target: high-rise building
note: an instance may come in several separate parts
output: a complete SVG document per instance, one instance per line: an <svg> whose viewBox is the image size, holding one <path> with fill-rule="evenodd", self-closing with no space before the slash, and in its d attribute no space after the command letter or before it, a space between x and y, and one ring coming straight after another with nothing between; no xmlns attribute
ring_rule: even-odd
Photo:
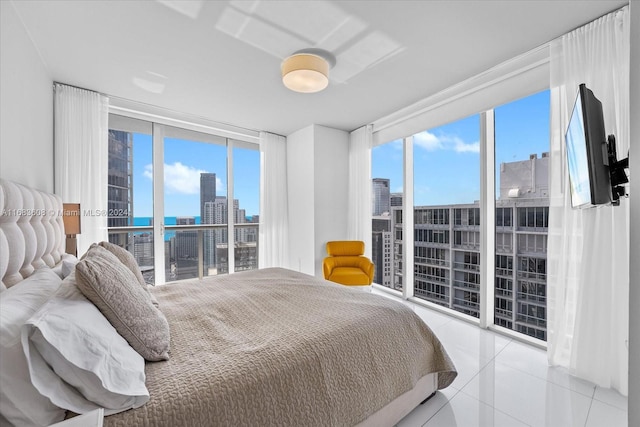
<svg viewBox="0 0 640 427"><path fill-rule="evenodd" d="M213 205L216 199L216 173L200 173L200 224L215 224L214 210ZM205 272L215 267L215 259L216 255L215 244L215 230L205 230L203 233L203 267Z"/></svg>
<svg viewBox="0 0 640 427"><path fill-rule="evenodd" d="M200 173L200 222L204 224L207 223L213 223L211 222L205 222L205 204L209 202L214 202L216 198L216 173Z"/></svg>
<svg viewBox="0 0 640 427"><path fill-rule="evenodd" d="M386 212L390 212L390 180L385 178L374 178L372 181L372 216L380 216Z"/></svg>
<svg viewBox="0 0 640 427"><path fill-rule="evenodd" d="M392 248L393 248L391 228L391 217L388 215L373 217L372 228L372 261L375 265L374 276L374 282L391 288L393 278L392 273Z"/></svg>
<svg viewBox="0 0 640 427"><path fill-rule="evenodd" d="M107 222L108 227L133 226L133 152L132 148L133 140L132 133L110 129L108 136L108 210L109 214ZM109 233L109 241L131 251L133 242L129 240L129 233Z"/></svg>

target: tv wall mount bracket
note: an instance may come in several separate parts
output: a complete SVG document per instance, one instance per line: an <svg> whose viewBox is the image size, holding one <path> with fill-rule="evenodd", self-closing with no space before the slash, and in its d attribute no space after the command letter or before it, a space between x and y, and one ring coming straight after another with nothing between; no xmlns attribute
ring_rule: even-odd
<svg viewBox="0 0 640 427"><path fill-rule="evenodd" d="M617 206L620 204L620 197L624 197L627 196L625 184L629 182L625 170L629 168L629 158L627 157L621 160L617 160L617 154L615 136L613 135L609 135L606 143L608 164L612 191L612 205Z"/></svg>

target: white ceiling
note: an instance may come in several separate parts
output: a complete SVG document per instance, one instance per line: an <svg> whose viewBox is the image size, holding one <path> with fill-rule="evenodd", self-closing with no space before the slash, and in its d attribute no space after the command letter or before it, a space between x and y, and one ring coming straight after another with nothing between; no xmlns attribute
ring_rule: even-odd
<svg viewBox="0 0 640 427"><path fill-rule="evenodd" d="M255 130L263 130L286 135L313 123L349 131L371 122L540 45L625 4L628 0L586 1L269 1L185 1L180 0L106 1L12 1L51 74L53 80L86 88L112 95ZM282 86L280 72L281 61L296 50L312 47L327 49L337 57L336 66L331 70L329 87L323 92L312 94L293 93Z"/></svg>

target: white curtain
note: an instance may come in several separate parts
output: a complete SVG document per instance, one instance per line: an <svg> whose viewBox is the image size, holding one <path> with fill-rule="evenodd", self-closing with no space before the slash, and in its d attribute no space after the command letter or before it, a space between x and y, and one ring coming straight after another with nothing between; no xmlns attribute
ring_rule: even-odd
<svg viewBox="0 0 640 427"><path fill-rule="evenodd" d="M81 234L77 236L78 242L78 255L83 255L92 243L108 239L107 227L108 191L108 98L98 93L55 83L54 119L55 163L55 191L65 203L79 203L82 211L81 220Z"/></svg>
<svg viewBox="0 0 640 427"><path fill-rule="evenodd" d="M372 190L371 173L372 125L368 125L351 132L349 146L349 170L348 193L348 212L347 235L349 240L361 240L365 242L365 255L371 258L371 241L372 229L371 194Z"/></svg>
<svg viewBox="0 0 640 427"><path fill-rule="evenodd" d="M286 155L286 138L281 136L261 131L260 136L261 166L260 217L259 246L259 268L276 267L289 267L289 244L288 231L289 227L288 212L287 172Z"/></svg>
<svg viewBox="0 0 640 427"><path fill-rule="evenodd" d="M572 374L601 386L614 388L624 395L628 393L628 369L629 213L629 201L622 198L620 206L604 206L582 210L571 209L568 173L566 166L564 138L579 83L585 83L602 103L607 134L615 134L619 158L626 157L629 149L629 70L630 66L629 11L627 7L603 17L556 40L551 45L551 129L550 204L548 254L548 357L551 364L567 367Z"/></svg>

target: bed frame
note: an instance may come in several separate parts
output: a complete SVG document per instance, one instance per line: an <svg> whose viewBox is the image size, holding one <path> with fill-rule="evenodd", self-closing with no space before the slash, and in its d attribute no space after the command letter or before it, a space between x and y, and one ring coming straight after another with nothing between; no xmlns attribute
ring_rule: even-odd
<svg viewBox="0 0 640 427"><path fill-rule="evenodd" d="M29 188L25 186L0 178L0 251L3 255L0 259L0 291L11 286L32 274L35 269L46 267L53 268L60 262L62 255L65 251L65 241L64 226L62 216L63 207L61 198L56 195Z"/></svg>

